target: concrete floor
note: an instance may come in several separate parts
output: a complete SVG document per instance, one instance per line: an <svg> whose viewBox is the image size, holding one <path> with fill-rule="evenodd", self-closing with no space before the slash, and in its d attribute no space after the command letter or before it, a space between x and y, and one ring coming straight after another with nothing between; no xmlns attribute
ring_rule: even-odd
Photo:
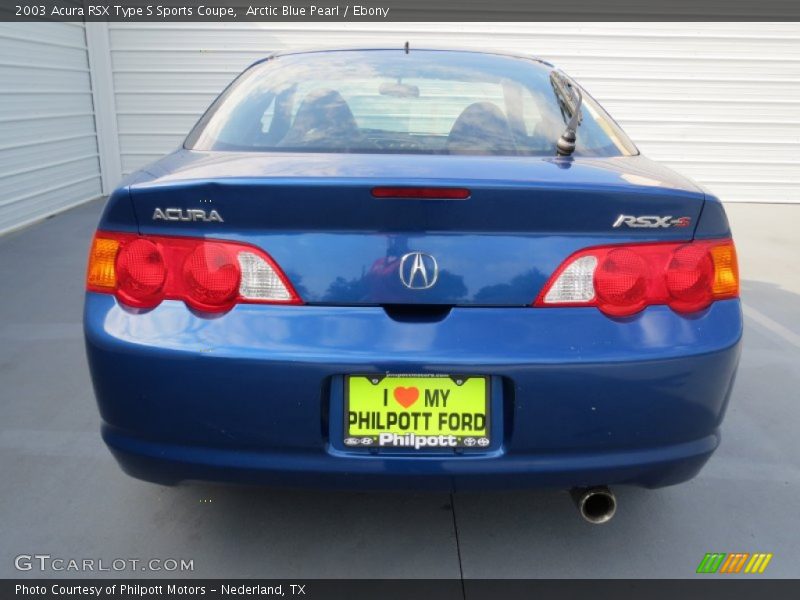
<svg viewBox="0 0 800 600"><path fill-rule="evenodd" d="M730 205L729 211L741 258L746 322L746 341L738 381L724 427L722 446L698 478L686 484L661 490L618 489L619 514L608 526L591 527L580 520L564 492L491 493L450 495L292 492L204 485L164 488L130 479L119 470L98 436L99 423L85 362L80 322L86 251L102 205L94 202L0 239L0 577L22 576L12 565L15 555L41 553L68 558L193 558L196 577L487 577L691 577L705 552L774 552L767 577L800 577L799 501L800 495L800 303L800 241L795 224L800 222L800 206ZM154 575L126 571L122 576Z"/></svg>

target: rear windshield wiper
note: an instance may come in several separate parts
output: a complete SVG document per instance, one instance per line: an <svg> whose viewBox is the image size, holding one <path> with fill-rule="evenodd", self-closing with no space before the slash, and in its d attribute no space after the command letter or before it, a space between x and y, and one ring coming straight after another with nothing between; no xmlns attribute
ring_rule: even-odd
<svg viewBox="0 0 800 600"><path fill-rule="evenodd" d="M581 122L582 94L578 87L569 82L564 76L557 72L551 73L551 83L556 93L559 97L559 103L563 109L569 109L571 116L566 128L558 140L556 146L557 156L569 156L573 154L576 146L576 132Z"/></svg>

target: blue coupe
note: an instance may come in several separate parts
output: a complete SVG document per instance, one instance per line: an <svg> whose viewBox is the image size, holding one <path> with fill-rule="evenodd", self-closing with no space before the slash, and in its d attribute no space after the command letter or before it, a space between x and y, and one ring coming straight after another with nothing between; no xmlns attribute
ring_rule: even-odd
<svg viewBox="0 0 800 600"><path fill-rule="evenodd" d="M109 199L90 250L84 323L88 357L106 442L127 474L168 485L190 479L320 488L481 489L549 486L572 489L585 518L597 523L614 515L613 483L657 487L683 482L696 474L720 443L719 431L739 362L742 322L736 254L723 206L709 191L644 157L598 103L571 78L541 59L488 53L403 48L275 54L249 67L216 99L177 151L129 176Z"/></svg>

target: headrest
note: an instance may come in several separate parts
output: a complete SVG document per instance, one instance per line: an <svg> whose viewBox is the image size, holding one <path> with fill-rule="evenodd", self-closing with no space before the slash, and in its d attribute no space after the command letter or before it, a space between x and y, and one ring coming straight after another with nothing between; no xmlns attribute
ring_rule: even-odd
<svg viewBox="0 0 800 600"><path fill-rule="evenodd" d="M507 154L516 154L516 148L511 128L502 110L492 102L477 102L470 105L459 115L449 133L447 147L450 154L476 154L480 155Z"/></svg>

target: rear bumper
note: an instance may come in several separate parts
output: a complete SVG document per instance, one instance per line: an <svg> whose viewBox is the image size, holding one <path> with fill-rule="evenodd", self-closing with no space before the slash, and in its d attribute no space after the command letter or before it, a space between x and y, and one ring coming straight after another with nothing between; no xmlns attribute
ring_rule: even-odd
<svg viewBox="0 0 800 600"><path fill-rule="evenodd" d="M694 477L719 443L719 429L738 364L742 325L739 301L720 301L698 316L687 320L664 307L652 307L625 322L608 319L593 309L458 308L438 323L395 322L380 308L239 306L219 319L197 318L180 303L166 302L148 313L135 315L119 307L111 296L88 293L85 316L87 350L106 441L125 470L136 477L168 484L184 480L211 480L301 487L467 489L623 484L659 487ZM417 455L349 449L341 445L342 375L349 373L471 373L492 375L493 445L486 450Z"/></svg>
<svg viewBox="0 0 800 600"><path fill-rule="evenodd" d="M148 481L169 485L188 480L200 480L299 488L380 490L408 489L453 491L460 490L516 489L538 487L566 488L584 486L628 484L656 488L683 482L695 476L718 445L719 438L716 434L688 443L636 451L601 454L547 456L506 454L500 457L458 457L446 459L357 456L341 457L322 452L264 452L214 449L149 442L119 433L104 425L103 437L123 470L131 476Z"/></svg>

